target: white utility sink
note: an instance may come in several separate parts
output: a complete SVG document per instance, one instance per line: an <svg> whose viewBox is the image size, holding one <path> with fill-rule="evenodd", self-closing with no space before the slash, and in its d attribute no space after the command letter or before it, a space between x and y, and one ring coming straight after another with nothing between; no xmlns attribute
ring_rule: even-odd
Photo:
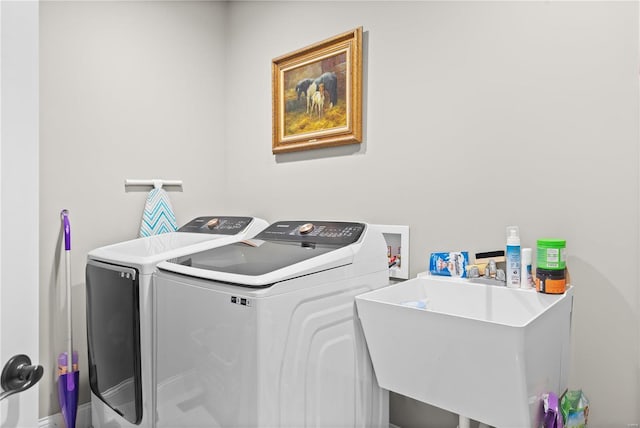
<svg viewBox="0 0 640 428"><path fill-rule="evenodd" d="M495 427L513 428L538 427L542 409L541 394L548 392L562 393L567 388L570 341L570 329L573 294L571 286L564 295L546 295L535 291L472 283L462 280L428 276L414 279L361 295L356 297L357 308L377 378L381 387Z"/></svg>

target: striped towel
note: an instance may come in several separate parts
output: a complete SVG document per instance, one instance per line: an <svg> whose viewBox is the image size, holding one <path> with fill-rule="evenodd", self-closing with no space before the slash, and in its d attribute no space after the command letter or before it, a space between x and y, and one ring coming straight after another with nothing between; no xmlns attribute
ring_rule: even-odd
<svg viewBox="0 0 640 428"><path fill-rule="evenodd" d="M160 187L156 187L150 191L147 197L141 223L139 236L143 237L176 231L177 229L177 221L170 202L168 193Z"/></svg>

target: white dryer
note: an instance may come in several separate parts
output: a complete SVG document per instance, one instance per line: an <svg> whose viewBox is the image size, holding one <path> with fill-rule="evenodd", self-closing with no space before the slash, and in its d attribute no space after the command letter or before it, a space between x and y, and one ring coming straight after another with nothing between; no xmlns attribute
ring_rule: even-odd
<svg viewBox="0 0 640 428"><path fill-rule="evenodd" d="M154 427L154 383L152 377L153 330L152 326L153 296L152 275L158 263L174 257L223 245L255 235L269 225L265 220L251 217L235 217L211 216L195 218L175 232L136 239L99 248L89 252L86 267L86 304L90 395L93 428Z"/></svg>
<svg viewBox="0 0 640 428"><path fill-rule="evenodd" d="M156 279L156 402L158 428L193 427L269 427L360 428L388 427L388 393L377 384L355 307L354 296L388 285L388 263L384 238L380 232L362 223L285 221L274 223L252 239L184 256L159 264Z"/></svg>

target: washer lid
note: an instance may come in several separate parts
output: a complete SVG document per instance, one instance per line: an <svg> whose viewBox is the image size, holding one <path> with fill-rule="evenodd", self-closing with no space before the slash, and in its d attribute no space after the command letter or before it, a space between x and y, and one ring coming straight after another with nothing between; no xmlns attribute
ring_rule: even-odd
<svg viewBox="0 0 640 428"><path fill-rule="evenodd" d="M155 267L159 262L186 254L197 252L216 246L220 246L240 240L254 235L265 228L268 224L264 220L251 217L209 216L194 218L178 231L129 240L94 249L88 253L88 258L121 265L134 266L140 269L142 274L149 274L155 272Z"/></svg>
<svg viewBox="0 0 640 428"><path fill-rule="evenodd" d="M202 243L224 239L220 244L221 245L232 242L227 235L219 235L192 233L185 233L172 232L159 235L150 236L117 243L92 250L88 255L90 259L97 259L109 262L119 263L153 264L172 257L176 257L185 253L198 251L207 247L199 248L195 245ZM184 249L192 246L191 252Z"/></svg>
<svg viewBox="0 0 640 428"><path fill-rule="evenodd" d="M336 246L317 244L305 244L290 242L272 242L254 239L239 242L181 257L176 260L172 260L168 262L199 269L211 271L254 276L262 275L299 263L340 248Z"/></svg>
<svg viewBox="0 0 640 428"><path fill-rule="evenodd" d="M278 222L271 225L253 239L243 241L172 259L157 266L161 269L196 277L234 283L249 286L267 286L276 282L340 266L351 264L353 257L353 250L346 248L359 241L366 225L359 223L323 222L297 222Z"/></svg>

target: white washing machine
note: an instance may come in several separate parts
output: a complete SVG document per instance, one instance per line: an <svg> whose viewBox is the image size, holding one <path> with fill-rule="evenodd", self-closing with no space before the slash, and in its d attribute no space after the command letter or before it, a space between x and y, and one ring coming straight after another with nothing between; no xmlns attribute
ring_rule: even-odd
<svg viewBox="0 0 640 428"><path fill-rule="evenodd" d="M354 296L388 285L388 264L386 244L381 233L360 222L275 222L254 238L159 263L156 278L156 352L157 428L196 427L288 427L293 428L388 427L388 393L377 384L355 306Z"/></svg>
<svg viewBox="0 0 640 428"><path fill-rule="evenodd" d="M153 294L152 275L158 263L174 257L223 245L255 235L269 225L265 220L251 217L197 217L175 232L136 239L96 249L89 253L86 268L88 358L91 395L92 424L94 428L154 427L154 388L152 363L153 345L152 312Z"/></svg>

